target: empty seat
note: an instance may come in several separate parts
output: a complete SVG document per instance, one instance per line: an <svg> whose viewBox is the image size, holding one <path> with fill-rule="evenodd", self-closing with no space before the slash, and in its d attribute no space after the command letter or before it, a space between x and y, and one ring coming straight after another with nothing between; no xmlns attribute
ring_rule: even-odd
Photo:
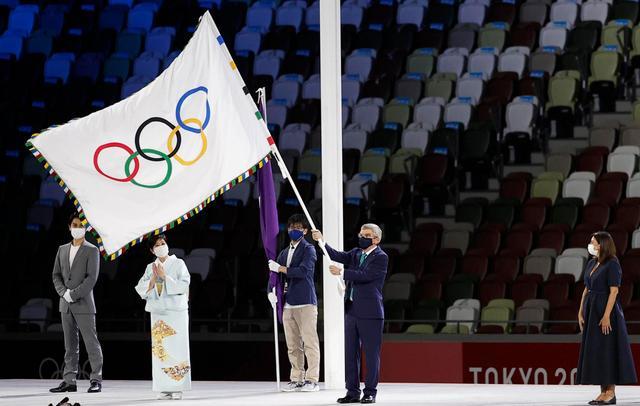
<svg viewBox="0 0 640 406"><path fill-rule="evenodd" d="M567 198L576 197L582 199L584 205L586 205L591 195L594 188L594 182L590 180L582 179L567 179L563 184L562 198Z"/></svg>
<svg viewBox="0 0 640 406"><path fill-rule="evenodd" d="M469 53L467 49L463 48L449 48L443 54L438 57L437 64L437 72L446 73L453 73L459 78L465 70L466 66L466 60Z"/></svg>
<svg viewBox="0 0 640 406"><path fill-rule="evenodd" d="M518 52L510 52L507 50L506 52L500 55L498 63L498 71L503 72L513 72L517 74L520 79L527 67L527 61L528 55Z"/></svg>
<svg viewBox="0 0 640 406"><path fill-rule="evenodd" d="M445 231L442 236L442 240L441 244L442 248L451 248L458 249L462 255L465 253L469 245L470 237L469 232L463 231Z"/></svg>
<svg viewBox="0 0 640 406"><path fill-rule="evenodd" d="M478 48L470 56L468 62L468 72L472 75L477 73L481 73L483 79L487 80L492 77L497 65L498 50L494 48Z"/></svg>
<svg viewBox="0 0 640 406"><path fill-rule="evenodd" d="M531 196L532 198L541 197L548 198L554 203L560 191L560 181L553 179L535 179L532 184Z"/></svg>
<svg viewBox="0 0 640 406"><path fill-rule="evenodd" d="M478 2L465 2L459 6L458 11L458 22L462 24L468 23L473 24L479 28L484 25L484 23L486 12L486 6Z"/></svg>
<svg viewBox="0 0 640 406"><path fill-rule="evenodd" d="M626 173L630 177L635 173L637 166L637 155L632 153L618 152L614 151L613 153L608 156L607 163L607 172L619 172Z"/></svg>
<svg viewBox="0 0 640 406"><path fill-rule="evenodd" d="M361 82L366 81L369 77L375 56L375 52L373 49L365 48L355 50L345 59L344 68L346 74L359 75Z"/></svg>
<svg viewBox="0 0 640 406"><path fill-rule="evenodd" d="M547 280L551 274L554 264L554 258L546 256L530 256L525 257L524 263L523 274L536 274L541 276L543 281Z"/></svg>
<svg viewBox="0 0 640 406"><path fill-rule="evenodd" d="M582 276L583 269L586 262L585 258L581 256L571 256L562 254L556 259L555 272L557 274L567 274L573 276L575 282L581 280Z"/></svg>
<svg viewBox="0 0 640 406"><path fill-rule="evenodd" d="M566 22L549 22L541 31L539 41L541 47L550 47L558 49L563 50L567 41L568 30Z"/></svg>
<svg viewBox="0 0 640 406"><path fill-rule="evenodd" d="M553 22L565 22L569 29L573 27L579 16L579 4L566 0L562 0L556 2L552 4L550 14L550 20Z"/></svg>
<svg viewBox="0 0 640 406"><path fill-rule="evenodd" d="M609 9L609 5L606 1L602 0L589 0L581 5L581 13L580 18L582 22L589 21L598 21L603 27L607 20Z"/></svg>

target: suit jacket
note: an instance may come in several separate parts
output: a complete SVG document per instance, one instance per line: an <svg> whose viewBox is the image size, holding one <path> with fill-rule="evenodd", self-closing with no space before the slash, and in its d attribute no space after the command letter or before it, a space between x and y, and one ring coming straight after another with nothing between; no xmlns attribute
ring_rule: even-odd
<svg viewBox="0 0 640 406"><path fill-rule="evenodd" d="M79 249L70 268L69 263L69 259L71 243L65 244L59 247L54 264L52 276L54 287L60 297L59 306L59 311L64 313L85 314L96 314L96 309L92 291L98 278L100 257L98 248L92 244L85 241ZM67 289L70 289L70 293L73 303L68 303L63 296Z"/></svg>
<svg viewBox="0 0 640 406"><path fill-rule="evenodd" d="M314 279L314 273L317 256L315 247L303 238L294 251L290 266L288 267L286 275L288 288L285 297L285 302L291 305L299 305L310 304L317 305L317 300ZM289 250L289 246L281 251L277 258L277 262L282 266L286 266L287 258Z"/></svg>
<svg viewBox="0 0 640 406"><path fill-rule="evenodd" d="M358 318L367 319L384 319L383 290L388 264L388 255L379 247L373 250L366 258L363 264L359 265L363 250L359 248L355 248L348 252L337 251L326 244L326 248L331 259L345 265L344 278L347 289L345 293L345 309L348 314ZM349 299L353 290L353 302Z"/></svg>

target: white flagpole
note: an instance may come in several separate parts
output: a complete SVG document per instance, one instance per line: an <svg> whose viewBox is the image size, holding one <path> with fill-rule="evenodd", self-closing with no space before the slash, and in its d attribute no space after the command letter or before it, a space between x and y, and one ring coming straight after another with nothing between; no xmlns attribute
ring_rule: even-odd
<svg viewBox="0 0 640 406"><path fill-rule="evenodd" d="M277 307L278 307L277 302L273 306L273 318L274 340L275 361L276 375L276 388L277 392L280 392L280 373L279 350L279 341L278 324ZM260 103L264 106L264 121L267 122L266 111L266 105L265 88L260 88L257 92ZM275 298L277 298L276 292L276 288L274 286L272 289L272 293Z"/></svg>
<svg viewBox="0 0 640 406"><path fill-rule="evenodd" d="M313 231L317 229L317 228L308 210L288 169L284 163L284 161L275 143L271 145L272 153L280 169L283 178L287 179ZM259 96L265 108L265 114L266 116L265 88L258 89ZM319 245L326 258L330 260L330 257L325 247L324 241L320 240ZM345 286L342 276L337 276L340 282L340 289L342 294L344 294ZM267 120L265 116L265 122Z"/></svg>
<svg viewBox="0 0 640 406"><path fill-rule="evenodd" d="M273 308L273 314L274 336L275 359L276 371L276 388L277 392L280 392L280 373L279 350L279 339L278 326L277 307L277 303ZM274 297L276 294L276 290L273 286L272 291Z"/></svg>

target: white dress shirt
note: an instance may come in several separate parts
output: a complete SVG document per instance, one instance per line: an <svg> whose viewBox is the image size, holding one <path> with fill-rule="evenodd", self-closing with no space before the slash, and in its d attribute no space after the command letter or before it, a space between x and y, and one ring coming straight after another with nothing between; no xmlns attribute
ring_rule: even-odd
<svg viewBox="0 0 640 406"><path fill-rule="evenodd" d="M72 265L76 255L78 253L79 249L82 245L83 244L76 246L72 243L71 242L69 257L69 263L70 269Z"/></svg>

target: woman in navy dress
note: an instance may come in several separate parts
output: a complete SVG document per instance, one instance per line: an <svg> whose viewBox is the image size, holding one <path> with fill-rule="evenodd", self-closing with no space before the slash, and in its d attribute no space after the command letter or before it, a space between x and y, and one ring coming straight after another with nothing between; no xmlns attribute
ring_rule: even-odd
<svg viewBox="0 0 640 406"><path fill-rule="evenodd" d="M576 384L590 384L601 385L601 395L588 403L594 405L607 405L616 404L615 384L635 384L637 379L623 312L617 297L622 275L622 271L616 255L615 245L610 234L606 232L597 232L592 237L588 249L593 258L587 262L584 271L585 288L582 297L578 317L582 338L576 380Z"/></svg>

